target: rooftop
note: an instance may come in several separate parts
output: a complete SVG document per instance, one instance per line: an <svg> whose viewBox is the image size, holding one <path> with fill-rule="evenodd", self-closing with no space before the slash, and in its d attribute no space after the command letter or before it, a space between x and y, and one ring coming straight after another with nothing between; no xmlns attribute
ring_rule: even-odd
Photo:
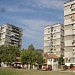
<svg viewBox="0 0 75 75"><path fill-rule="evenodd" d="M63 4L65 4L70 2L75 1L75 0L68 0L68 1Z"/></svg>
<svg viewBox="0 0 75 75"><path fill-rule="evenodd" d="M58 58L58 56L57 55L52 53L51 54L47 54L47 52L44 56L44 57L49 58Z"/></svg>

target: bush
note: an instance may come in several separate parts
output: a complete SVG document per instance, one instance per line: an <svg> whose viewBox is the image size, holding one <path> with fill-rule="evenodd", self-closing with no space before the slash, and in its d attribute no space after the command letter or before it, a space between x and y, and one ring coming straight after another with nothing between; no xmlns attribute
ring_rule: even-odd
<svg viewBox="0 0 75 75"><path fill-rule="evenodd" d="M70 69L72 69L74 67L73 64L70 64Z"/></svg>
<svg viewBox="0 0 75 75"><path fill-rule="evenodd" d="M67 70L68 68L68 66L66 65L64 65L64 70Z"/></svg>

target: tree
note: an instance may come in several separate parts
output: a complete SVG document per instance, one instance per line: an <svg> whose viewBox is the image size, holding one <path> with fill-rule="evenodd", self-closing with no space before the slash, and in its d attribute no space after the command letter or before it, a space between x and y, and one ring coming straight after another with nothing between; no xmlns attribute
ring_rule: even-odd
<svg viewBox="0 0 75 75"><path fill-rule="evenodd" d="M3 46L0 46L0 58L1 62L2 62L6 61L7 55L7 47Z"/></svg>
<svg viewBox="0 0 75 75"><path fill-rule="evenodd" d="M66 65L64 65L63 69L66 70L68 69L68 66Z"/></svg>
<svg viewBox="0 0 75 75"><path fill-rule="evenodd" d="M62 55L61 55L58 60L58 63L59 67L64 64L64 60Z"/></svg>
<svg viewBox="0 0 75 75"><path fill-rule="evenodd" d="M32 44L28 46L28 50L31 51L35 50L33 44Z"/></svg>
<svg viewBox="0 0 75 75"><path fill-rule="evenodd" d="M28 64L30 64L30 70L31 68L31 67L35 62L34 63L35 59L35 53L36 55L35 50L33 44L32 44L28 46L28 52L29 56L28 60Z"/></svg>
<svg viewBox="0 0 75 75"><path fill-rule="evenodd" d="M22 50L21 53L21 62L23 65L26 64L30 64L30 70L32 65L37 63L38 64L42 64L43 62L43 57L41 53L39 53L35 50L33 45L32 44L28 46L28 50Z"/></svg>
<svg viewBox="0 0 75 75"><path fill-rule="evenodd" d="M11 63L16 61L17 53L19 53L19 48L12 46L0 46L0 56L1 62L6 62L11 65Z"/></svg>
<svg viewBox="0 0 75 75"><path fill-rule="evenodd" d="M64 60L62 54L60 58L59 56L58 63L58 64L63 65L64 64Z"/></svg>
<svg viewBox="0 0 75 75"><path fill-rule="evenodd" d="M73 64L70 64L70 69L72 69L74 67Z"/></svg>
<svg viewBox="0 0 75 75"><path fill-rule="evenodd" d="M29 55L28 51L23 49L21 52L21 55L20 56L22 65L27 64L28 64L29 59Z"/></svg>
<svg viewBox="0 0 75 75"><path fill-rule="evenodd" d="M38 52L36 52L36 62L38 65L42 65L44 61L43 58L42 54Z"/></svg>

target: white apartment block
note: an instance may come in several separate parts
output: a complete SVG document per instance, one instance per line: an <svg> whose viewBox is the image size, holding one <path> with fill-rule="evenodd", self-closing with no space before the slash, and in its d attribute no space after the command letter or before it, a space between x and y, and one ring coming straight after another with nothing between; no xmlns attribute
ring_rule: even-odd
<svg viewBox="0 0 75 75"><path fill-rule="evenodd" d="M22 29L11 24L6 23L6 24L1 25L0 28L0 45L6 45L9 46L7 45L13 46L17 46L15 47L21 48L22 44Z"/></svg>
<svg viewBox="0 0 75 75"><path fill-rule="evenodd" d="M64 48L65 52L64 55L65 59L65 63L75 63L75 0L71 0L71 1L64 3L64 43L65 47Z"/></svg>
<svg viewBox="0 0 75 75"><path fill-rule="evenodd" d="M59 56L64 54L64 29L63 31L64 27L62 24L58 23L57 24L46 26L44 29L44 53L54 53Z"/></svg>

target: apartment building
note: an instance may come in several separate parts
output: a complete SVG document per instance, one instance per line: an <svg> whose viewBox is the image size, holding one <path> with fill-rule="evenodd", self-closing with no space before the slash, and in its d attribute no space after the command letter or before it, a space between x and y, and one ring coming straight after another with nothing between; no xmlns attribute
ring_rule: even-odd
<svg viewBox="0 0 75 75"><path fill-rule="evenodd" d="M64 29L63 31L64 27L62 24L58 23L57 24L46 26L44 29L44 53L54 53L59 56L64 54Z"/></svg>
<svg viewBox="0 0 75 75"><path fill-rule="evenodd" d="M22 29L11 24L7 23L0 26L0 45L6 45L9 46L7 45L13 46L17 46L15 47L21 48L22 44Z"/></svg>
<svg viewBox="0 0 75 75"><path fill-rule="evenodd" d="M65 51L64 56L65 54L65 63L75 63L75 0L71 0L68 2L64 3L64 38L65 48L64 46Z"/></svg>

